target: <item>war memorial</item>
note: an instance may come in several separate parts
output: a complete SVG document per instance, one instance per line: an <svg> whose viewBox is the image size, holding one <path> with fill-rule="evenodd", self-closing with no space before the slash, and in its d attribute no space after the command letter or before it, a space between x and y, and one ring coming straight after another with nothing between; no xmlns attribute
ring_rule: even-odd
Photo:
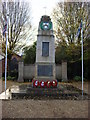
<svg viewBox="0 0 90 120"><path fill-rule="evenodd" d="M27 78L31 78L31 76L33 76L32 83L28 84L24 84L19 86L12 86L10 89L11 100L12 99L50 99L73 99L75 100L82 99L82 90L79 89L71 85L63 84L58 83L58 80L56 79L60 73L62 80L67 81L67 62L65 61L63 61L61 66L56 66L55 63L55 38L53 32L53 26L50 16L43 15L45 16L42 16L40 21L39 23L37 39L36 56L36 61L35 65L27 65L25 66L23 61L20 61L19 64L18 78L18 82L24 82L24 79ZM88 96L85 92L83 98L84 99L88 99Z"/></svg>
<svg viewBox="0 0 90 120"><path fill-rule="evenodd" d="M24 82L24 79L32 79L33 77L33 84L36 80L40 83L41 81L46 82L47 82L47 80L50 82L55 82L57 85L57 79L60 79L64 81L67 81L67 63L68 62L64 61L63 60L61 65L56 65L55 62L55 39L53 31L53 24L50 18L50 16L48 16L44 15L43 17L42 15L40 22L39 21L38 32L37 38L36 55L36 60L35 65L24 65L24 63L25 62L21 61L19 63L18 69L19 67L18 74L19 74L18 78L18 82Z"/></svg>
<svg viewBox="0 0 90 120"><path fill-rule="evenodd" d="M49 86L47 87L51 86L51 81L53 85L53 83L54 81L56 85L55 86L57 85L57 81L55 79L55 42L53 33L52 24L51 20L49 16L42 16L41 20L39 24L38 34L37 37L37 42L36 57L35 73L35 78L33 81L34 84L33 84L35 87L36 82L35 80L37 80L39 85L39 82L41 87L44 86L46 85L44 84L50 84L46 86Z"/></svg>

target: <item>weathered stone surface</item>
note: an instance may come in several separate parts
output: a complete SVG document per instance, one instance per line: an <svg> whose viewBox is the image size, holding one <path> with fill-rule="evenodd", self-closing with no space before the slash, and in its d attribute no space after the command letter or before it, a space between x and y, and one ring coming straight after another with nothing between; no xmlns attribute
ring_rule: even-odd
<svg viewBox="0 0 90 120"><path fill-rule="evenodd" d="M62 79L63 81L67 81L67 62L62 62Z"/></svg>
<svg viewBox="0 0 90 120"><path fill-rule="evenodd" d="M42 78L44 81L49 80L54 80L55 78L55 42L54 44L55 40L53 33L53 27L50 28L52 29L46 30L41 29L40 23L41 24L43 22L47 23L50 22L52 24L51 20L49 16L42 16L41 20L39 24L38 31L37 40L36 55L36 62L35 79L38 79L40 81ZM44 45L45 42L45 47ZM46 48L43 48L44 47Z"/></svg>
<svg viewBox="0 0 90 120"><path fill-rule="evenodd" d="M52 36L39 36L37 37L37 41L36 54L36 63L39 62L43 62L50 63L48 62L55 63L55 48L54 37ZM45 57L42 57L42 42L49 42L49 56Z"/></svg>
<svg viewBox="0 0 90 120"><path fill-rule="evenodd" d="M20 61L18 67L19 74L18 75L18 82L24 82L23 75L23 71L24 65L23 61Z"/></svg>

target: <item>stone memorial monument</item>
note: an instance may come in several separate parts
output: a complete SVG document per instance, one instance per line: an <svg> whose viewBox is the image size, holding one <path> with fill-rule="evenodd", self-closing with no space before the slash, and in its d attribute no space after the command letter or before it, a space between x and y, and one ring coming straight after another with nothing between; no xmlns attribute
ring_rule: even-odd
<svg viewBox="0 0 90 120"><path fill-rule="evenodd" d="M40 81L44 81L47 82L45 81L50 80L50 82L53 80L55 80L55 39L53 33L53 25L49 16L44 15L44 17L43 15L39 23L38 31L37 40L36 54L36 58L35 73L35 77L33 81L34 83L34 80L38 80L40 83Z"/></svg>
<svg viewBox="0 0 90 120"><path fill-rule="evenodd" d="M18 82L23 82L26 80L24 79L32 80L32 84L37 86L38 83L40 87L40 84L44 84L44 81L47 87L47 82L48 80L51 85L53 82L53 80L56 85L57 83L56 77L58 80L67 81L67 62L65 61L61 61L63 62L59 65L55 65L55 40L53 32L53 26L52 22L50 18L50 16L44 15L43 17L42 15L40 22L39 21L38 32L37 38L36 55L36 60L35 64L31 65L30 64L26 65L24 64L23 60L19 61L18 66ZM36 80L36 84L35 82Z"/></svg>

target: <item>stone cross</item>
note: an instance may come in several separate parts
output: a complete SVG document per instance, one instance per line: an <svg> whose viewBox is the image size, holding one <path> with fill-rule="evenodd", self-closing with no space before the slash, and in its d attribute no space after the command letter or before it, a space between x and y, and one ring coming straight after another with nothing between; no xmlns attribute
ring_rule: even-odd
<svg viewBox="0 0 90 120"><path fill-rule="evenodd" d="M46 16L46 11L47 7L43 7L45 10L45 14Z"/></svg>

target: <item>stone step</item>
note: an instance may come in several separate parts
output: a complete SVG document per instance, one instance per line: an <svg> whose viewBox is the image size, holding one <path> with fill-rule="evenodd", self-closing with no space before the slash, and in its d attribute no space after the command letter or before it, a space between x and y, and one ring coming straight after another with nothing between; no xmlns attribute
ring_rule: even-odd
<svg viewBox="0 0 90 120"><path fill-rule="evenodd" d="M66 100L70 99L73 100L71 99L77 100L78 99L82 99L82 98L81 94L75 93L71 94L73 93L67 94L59 93L55 94L57 93L45 93L41 92L43 93L37 92L39 93L32 92L34 93L30 92L32 93L12 93L11 95L13 100L14 99L49 99L47 98L52 99L68 99ZM88 96L86 95L84 95L83 99L88 99Z"/></svg>
<svg viewBox="0 0 90 120"><path fill-rule="evenodd" d="M56 88L33 88L32 85L20 85L22 86L14 87L15 88L11 87L11 99L25 99L23 98L28 99L71 99L69 100L76 99L74 100L82 99L82 91L79 89L73 86L69 85L60 85ZM83 99L87 99L85 100L89 99L88 94L87 95L84 91L83 98Z"/></svg>

